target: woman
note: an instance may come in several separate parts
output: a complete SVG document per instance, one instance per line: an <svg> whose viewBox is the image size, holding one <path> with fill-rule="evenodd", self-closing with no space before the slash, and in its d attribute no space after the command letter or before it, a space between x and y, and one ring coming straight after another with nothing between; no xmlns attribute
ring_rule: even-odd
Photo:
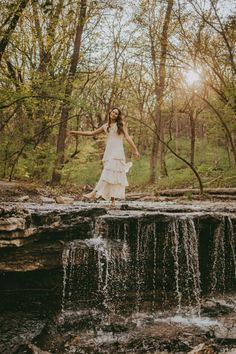
<svg viewBox="0 0 236 354"><path fill-rule="evenodd" d="M69 131L70 135L93 136L105 132L107 136L105 152L102 159L104 167L100 178L96 186L92 192L84 195L87 199L94 199L100 196L106 200L112 200L112 206L115 206L115 199L125 199L125 188L128 184L126 174L133 163L126 163L123 142L124 136L133 149L135 157L139 160L140 155L135 144L128 133L127 126L122 119L121 110L115 107L109 112L108 123L93 131Z"/></svg>

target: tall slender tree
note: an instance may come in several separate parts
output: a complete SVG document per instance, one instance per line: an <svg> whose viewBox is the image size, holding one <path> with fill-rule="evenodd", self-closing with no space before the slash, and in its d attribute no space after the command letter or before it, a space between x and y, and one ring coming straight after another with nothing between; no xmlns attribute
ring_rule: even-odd
<svg viewBox="0 0 236 354"><path fill-rule="evenodd" d="M8 25L5 31L3 31L1 36L0 43L0 62L7 46L10 40L10 38L17 25L20 18L24 10L29 2L29 0L21 0L17 2L17 3L13 13L10 14L4 24L5 28L7 24Z"/></svg>
<svg viewBox="0 0 236 354"><path fill-rule="evenodd" d="M76 31L73 49L68 75L67 82L65 90L65 97L70 98L72 94L73 88L73 82L75 78L76 74L77 65L79 61L81 46L82 36L86 20L87 0L81 0L79 3L79 11L78 22L76 27ZM65 147L66 133L70 107L70 103L64 103L62 107L61 113L59 130L57 142L57 149L56 151L57 155L54 168L52 177L52 181L51 181L53 185L57 184L61 182L61 171L64 163L65 157Z"/></svg>
<svg viewBox="0 0 236 354"><path fill-rule="evenodd" d="M157 178L157 165L159 146L159 140L158 135L164 141L164 127L162 114L162 110L165 90L166 78L166 70L167 54L168 44L169 30L171 19L171 14L173 9L174 1L172 0L168 0L163 23L160 35L160 47L159 64L157 61L158 57L157 53L157 49L155 40L156 34L156 27L154 32L150 26L149 33L151 48L151 55L153 66L155 85L155 94L156 98L155 113L155 129L158 134L154 134L150 164L150 182L155 182ZM164 146L162 143L160 151L160 171L162 175L166 174L166 170L164 156Z"/></svg>

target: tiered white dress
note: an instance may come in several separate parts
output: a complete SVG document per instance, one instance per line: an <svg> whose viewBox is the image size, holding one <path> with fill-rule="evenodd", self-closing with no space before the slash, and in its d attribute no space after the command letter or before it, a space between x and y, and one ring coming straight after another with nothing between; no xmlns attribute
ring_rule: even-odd
<svg viewBox="0 0 236 354"><path fill-rule="evenodd" d="M124 134L118 134L117 129L118 129L116 124L110 126L109 131L107 131L108 123L107 123L102 126L107 135L106 142L106 146L105 151L103 157L103 170L100 178L94 190L96 193L96 197L101 197L106 200L110 200L112 196L117 199L125 199L125 187L129 185L128 183L126 174L129 170L132 165L132 162L126 163L123 142Z"/></svg>

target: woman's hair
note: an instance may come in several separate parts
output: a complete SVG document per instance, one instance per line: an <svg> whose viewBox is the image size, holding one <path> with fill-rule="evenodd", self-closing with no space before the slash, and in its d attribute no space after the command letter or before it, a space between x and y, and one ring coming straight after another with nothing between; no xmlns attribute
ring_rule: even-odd
<svg viewBox="0 0 236 354"><path fill-rule="evenodd" d="M123 123L122 114L120 109L116 107L114 107L110 110L108 118L108 126L107 130L109 133L110 123L111 125L111 120L110 115L112 111L116 109L118 111L118 115L116 120L117 128L118 128L117 133L119 134L123 133L124 135Z"/></svg>

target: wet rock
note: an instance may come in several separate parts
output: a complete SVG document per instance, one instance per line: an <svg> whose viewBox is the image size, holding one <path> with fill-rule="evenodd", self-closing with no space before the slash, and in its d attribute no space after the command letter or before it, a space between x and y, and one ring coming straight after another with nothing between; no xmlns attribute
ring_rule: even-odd
<svg viewBox="0 0 236 354"><path fill-rule="evenodd" d="M41 350L41 349L36 346L32 344L23 344L19 346L19 347L15 352L14 350L14 354L51 354L50 352Z"/></svg>
<svg viewBox="0 0 236 354"><path fill-rule="evenodd" d="M16 205L11 203L9 204L8 203L0 205L0 216L1 218L16 217L26 217L26 216L28 213L28 211L20 205Z"/></svg>
<svg viewBox="0 0 236 354"><path fill-rule="evenodd" d="M40 199L41 203L49 204L54 203L55 203L55 199L53 198L48 197L40 196Z"/></svg>
<svg viewBox="0 0 236 354"><path fill-rule="evenodd" d="M61 330L61 322L63 322L63 318L57 318L59 317L53 315L48 321L46 325L43 329L40 334L37 338L34 343L38 346L44 350L50 350L51 353L63 353L65 352L63 347L64 347L65 338L67 338L67 334ZM71 335L68 336L71 337Z"/></svg>
<svg viewBox="0 0 236 354"><path fill-rule="evenodd" d="M32 350L32 354L51 354L50 352L42 350L36 346L32 344L30 344L29 347L30 350Z"/></svg>
<svg viewBox="0 0 236 354"><path fill-rule="evenodd" d="M25 228L25 219L20 217L9 217L7 218L0 218L0 231L7 231L20 230L24 230ZM0 237L1 239L1 235L0 233Z"/></svg>
<svg viewBox="0 0 236 354"><path fill-rule="evenodd" d="M194 348L189 352L187 353L190 354L213 354L218 353L215 350L215 348L212 344L211 346L207 344L203 343L200 344Z"/></svg>
<svg viewBox="0 0 236 354"><path fill-rule="evenodd" d="M0 208L0 248L21 247L33 241L38 241L40 236L43 240L45 237L51 239L53 244L55 239L57 240L60 234L60 239L68 239L76 237L78 239L92 236L92 230L94 226L94 220L95 216L103 214L106 212L103 208L82 208L79 206L64 206L52 205L48 206L33 205L29 205L27 210L19 208L13 208L8 206L5 208ZM49 237L53 232L53 238Z"/></svg>
<svg viewBox="0 0 236 354"><path fill-rule="evenodd" d="M27 195L23 196L22 196L16 199L17 202L27 202L29 200L29 196Z"/></svg>
<svg viewBox="0 0 236 354"><path fill-rule="evenodd" d="M43 245L37 242L20 247L13 248L10 252L6 249L1 251L0 264L0 271L11 272L27 272L39 269L52 269L58 267L61 263L61 257L63 245L58 241L54 241L53 243L45 242L44 241Z"/></svg>
<svg viewBox="0 0 236 354"><path fill-rule="evenodd" d="M120 307L133 307L133 298L138 305L147 303L147 310L157 304L160 284L157 282L165 276L165 284L170 290L175 278L174 273L167 276L174 268L173 262L178 262L178 276L178 289L186 289L192 291L191 283L185 283L196 268L187 268L179 261L190 252L192 256L197 255L198 251L191 253L189 248L180 247L179 253L171 253L177 244L187 246L196 230L200 231L200 263L203 255L206 260L201 269L207 276L206 283L214 276L215 284L222 279L222 274L230 275L233 268L233 261L223 265L227 272L221 272L222 268L208 268L222 259L221 252L210 258L213 250L217 250L215 240L223 240L222 249L227 259L233 259L234 253L231 252L236 223L233 215L207 212L192 208L189 212L180 205L174 207L166 206L162 210L158 209L160 205L152 205L152 210L145 209L145 204L138 205L139 209L133 211L132 206L107 212L102 206L96 207L84 203L69 205L27 205L25 209L0 208L0 216L3 221L0 233L0 241L7 246L0 251L1 289L3 296L15 292L20 299L17 287L25 297L28 307L29 293L35 291L35 298L44 297L46 292L51 292L54 303L60 300L63 293L63 309L73 313L66 317L62 324L54 323L55 334L48 328L41 343L33 341L33 337L15 338L16 350L41 350L30 347L30 341L46 351L50 350L55 353L71 352L98 353L180 353L196 350L198 354L212 354L210 345L198 347L206 338L206 334L201 330L191 329L187 326L165 323L160 320L138 318L126 323L125 318L112 317L112 321L102 322L105 309L100 305L101 312L95 313L90 312L78 313L77 303L81 308L105 300L107 309L114 298ZM215 315L230 315L232 308L225 303L208 300L204 305L203 312ZM223 331L216 328L213 337L220 341L224 340L233 341L235 319L227 318ZM88 258L83 252L81 239L87 238L102 239L96 235L103 235L108 244L105 248L103 238L101 248L88 248ZM134 297L128 295L128 302L121 302L120 291L125 284L125 276L129 285L136 282L131 290ZM63 242L74 240L68 244L77 244L80 239L80 247L64 249L68 251L61 268ZM96 297L98 275L101 287ZM123 261L130 258L131 262L121 267ZM22 336L28 336L30 324ZM64 345L67 351L54 349ZM100 268L96 268L95 263L99 258ZM54 287L59 295L57 300L54 295ZM133 269L133 276L129 276L128 269ZM95 256L90 264L90 254ZM164 260L168 266L163 270ZM176 296L176 291L171 293L171 297ZM233 276L225 280L232 282ZM117 274L121 275L119 283ZM81 291L83 287L83 278L85 291ZM8 354L13 351L9 350L4 353ZM19 244L20 248L12 247ZM182 301L185 294L182 291ZM6 329L5 323L1 328ZM112 240L114 247L110 247ZM209 245L205 242L210 239ZM155 302L153 300L153 288ZM76 252L79 248L78 257Z"/></svg>
<svg viewBox="0 0 236 354"><path fill-rule="evenodd" d="M134 329L135 328L135 324L129 323L130 324L122 323L110 323L112 324L102 326L102 330L105 332L118 333L126 332Z"/></svg>
<svg viewBox="0 0 236 354"><path fill-rule="evenodd" d="M223 314L228 314L232 312L233 306L230 305L225 303L226 302L221 303L217 301L212 300L208 300L202 305L201 310L201 315L211 317L216 317Z"/></svg>
<svg viewBox="0 0 236 354"><path fill-rule="evenodd" d="M1 310L0 321L0 354L23 353L27 353L27 351L23 352L20 348L25 345L31 344L31 341L40 334L45 325L46 321L39 315L33 314L29 314L21 312L10 313L10 312L4 314ZM33 353L30 350L29 353Z"/></svg>
<svg viewBox="0 0 236 354"><path fill-rule="evenodd" d="M72 313L68 316L68 315L63 318L59 319L60 322L61 320L61 328L64 330L86 330L93 329L101 323L102 319L102 313L98 311L79 311Z"/></svg>
<svg viewBox="0 0 236 354"><path fill-rule="evenodd" d="M233 259L234 255L231 251L236 221L234 214L218 212L210 213L212 205L203 206L197 205L191 205L151 203L137 203L119 204L115 210L106 210L103 203L97 205L86 203L73 203L73 205L45 204L41 205L25 203L24 208L7 203L0 207L0 265L0 271L26 271L61 266L62 243L76 239L92 238L99 235L109 239L117 240L117 251L122 243L125 237L130 249L136 248L135 243L138 235L139 240L138 249L145 250L144 261L140 258L136 260L138 265L141 261L148 277L142 281L145 286L145 294L151 294L149 302L153 295L150 284L155 284L156 288L162 284L163 258L167 262L170 269L165 279L165 285L169 290L174 288L173 273L175 257L189 264L181 249L181 244L189 245L189 241L194 234L199 235L199 253L201 280L202 289L212 290L211 283L217 290L228 284L233 285ZM224 314L231 310L221 305L218 309L217 305L206 306L202 313ZM175 249L167 246L166 235L171 232L180 244L179 253L175 255ZM183 277L178 284L179 289L188 289L193 284L197 284L192 276ZM218 251L217 244L218 238L224 240L221 246L227 260L222 266L221 255ZM156 264L155 282L153 276L153 264ZM181 269L187 270L183 262L178 272L183 273ZM216 266L217 273L215 277L211 277L214 271ZM194 274L189 267L188 274ZM220 275L225 273L225 279ZM133 277L129 280L132 284ZM196 294L200 294L198 288ZM171 237L169 241L172 245Z"/></svg>
<svg viewBox="0 0 236 354"><path fill-rule="evenodd" d="M59 204L70 204L74 202L74 199L70 197L64 196L59 196L57 197L56 198L56 202Z"/></svg>
<svg viewBox="0 0 236 354"><path fill-rule="evenodd" d="M219 340L223 340L225 342L233 344L236 344L236 325L235 327L236 319L236 315L235 318L228 319L228 320L224 322L224 326L217 327L214 331L214 333L215 337Z"/></svg>

